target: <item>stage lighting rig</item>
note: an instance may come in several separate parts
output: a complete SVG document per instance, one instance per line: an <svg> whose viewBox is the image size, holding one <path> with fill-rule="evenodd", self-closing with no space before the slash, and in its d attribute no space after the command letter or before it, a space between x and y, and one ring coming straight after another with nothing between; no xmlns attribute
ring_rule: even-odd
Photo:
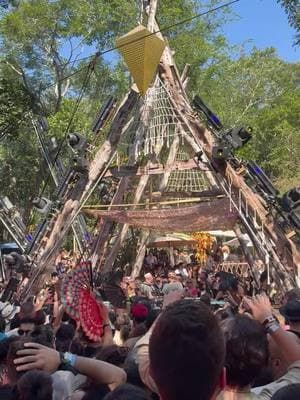
<svg viewBox="0 0 300 400"><path fill-rule="evenodd" d="M52 206L52 202L48 199L44 197L37 197L33 199L32 203L35 209L39 212L43 214L47 214Z"/></svg>
<svg viewBox="0 0 300 400"><path fill-rule="evenodd" d="M72 168L75 172L82 173L87 173L89 164L87 160L84 156L73 157L73 164Z"/></svg>
<svg viewBox="0 0 300 400"><path fill-rule="evenodd" d="M37 122L38 128L40 128L40 130L44 131L48 131L49 129L49 125L47 119L43 117L39 117L36 122Z"/></svg>
<svg viewBox="0 0 300 400"><path fill-rule="evenodd" d="M252 129L253 128L249 127L246 129L242 127L238 128L235 128L231 129L225 133L222 137L234 150L238 149L245 145L252 137Z"/></svg>
<svg viewBox="0 0 300 400"><path fill-rule="evenodd" d="M226 160L230 158L231 156L231 148L225 144L220 143L220 144L213 146L212 151L212 158L215 160Z"/></svg>
<svg viewBox="0 0 300 400"><path fill-rule="evenodd" d="M78 133L72 133L67 135L67 138L69 145L75 153L80 154L85 154L87 150L88 146L87 140L81 135Z"/></svg>
<svg viewBox="0 0 300 400"><path fill-rule="evenodd" d="M254 182L254 188L264 199L268 204L270 213L276 218L284 232L288 234L292 238L296 236L300 239L300 188L294 188L285 193L280 199L279 195L279 191L275 188L267 174L253 161L249 161L244 164L249 178Z"/></svg>
<svg viewBox="0 0 300 400"><path fill-rule="evenodd" d="M284 194L281 199L281 204L284 211L289 212L294 210L297 211L300 215L300 187L296 188L291 189Z"/></svg>
<svg viewBox="0 0 300 400"><path fill-rule="evenodd" d="M94 121L92 125L92 131L96 134L101 131L107 122L110 118L116 106L117 100L117 99L111 96L105 102L101 108Z"/></svg>
<svg viewBox="0 0 300 400"><path fill-rule="evenodd" d="M296 188L293 188L284 194L280 200L280 204L283 211L286 215L291 224L295 227L300 237L300 187Z"/></svg>
<svg viewBox="0 0 300 400"><path fill-rule="evenodd" d="M264 172L262 168L257 165L254 161L249 161L247 162L246 163L246 167L249 174L253 179L255 182L257 187L267 201L273 203L277 198L279 194L279 192L274 186L272 182L265 172Z"/></svg>
<svg viewBox="0 0 300 400"><path fill-rule="evenodd" d="M216 115L207 107L201 98L197 95L196 95L193 100L192 104L197 113L201 113L199 114L204 114L207 119L208 124L214 129L218 131L220 131L223 127L222 123L220 121Z"/></svg>
<svg viewBox="0 0 300 400"><path fill-rule="evenodd" d="M218 160L222 160L224 161L232 158L232 152L240 148L246 144L252 137L252 128L236 127L238 128L233 128L221 135L219 133L217 144L213 146L212 151L212 155L213 159Z"/></svg>

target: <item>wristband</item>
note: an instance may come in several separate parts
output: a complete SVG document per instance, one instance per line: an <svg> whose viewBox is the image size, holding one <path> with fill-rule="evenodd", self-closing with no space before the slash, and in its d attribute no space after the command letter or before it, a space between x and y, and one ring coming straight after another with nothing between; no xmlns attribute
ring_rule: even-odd
<svg viewBox="0 0 300 400"><path fill-rule="evenodd" d="M69 352L65 352L64 354L63 352L63 358L64 362L72 367L75 367L75 362L76 364L77 357L76 355Z"/></svg>
<svg viewBox="0 0 300 400"><path fill-rule="evenodd" d="M277 322L276 320L275 322L273 322L270 324L266 326L267 333L271 334L276 332L280 327L280 326Z"/></svg>
<svg viewBox="0 0 300 400"><path fill-rule="evenodd" d="M274 316L272 315L268 316L263 322L262 325L266 327L271 324L275 322L277 322Z"/></svg>
<svg viewBox="0 0 300 400"><path fill-rule="evenodd" d="M68 371L74 373L72 374L77 375L77 372L75 368L74 367L76 362L77 356L71 353L65 352L67 353L60 352L60 364L58 368L58 370Z"/></svg>
<svg viewBox="0 0 300 400"><path fill-rule="evenodd" d="M106 327L110 327L110 326L109 322L108 324L104 324L103 327L103 331Z"/></svg>

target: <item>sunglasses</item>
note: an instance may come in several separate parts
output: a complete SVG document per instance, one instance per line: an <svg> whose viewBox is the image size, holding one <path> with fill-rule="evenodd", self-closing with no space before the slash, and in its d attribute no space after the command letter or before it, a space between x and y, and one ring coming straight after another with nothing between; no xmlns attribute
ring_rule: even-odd
<svg viewBox="0 0 300 400"><path fill-rule="evenodd" d="M21 336L26 336L28 335L33 331L29 330L18 329L18 335Z"/></svg>

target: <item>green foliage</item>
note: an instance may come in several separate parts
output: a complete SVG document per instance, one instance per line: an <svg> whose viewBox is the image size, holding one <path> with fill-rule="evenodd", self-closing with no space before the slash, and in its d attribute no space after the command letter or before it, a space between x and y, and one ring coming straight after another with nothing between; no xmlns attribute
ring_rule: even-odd
<svg viewBox="0 0 300 400"><path fill-rule="evenodd" d="M3 76L0 80L0 138L2 132L6 135L13 135L17 132L20 120L24 118L24 116L29 110L30 101L30 97L25 93L22 86L18 80L13 80Z"/></svg>
<svg viewBox="0 0 300 400"><path fill-rule="evenodd" d="M219 63L228 52L230 48L224 36L220 33L220 29L232 16L230 9L225 8L217 12L211 13L186 23L167 30L164 34L167 38L172 49L175 53L176 64L181 71L187 63L190 65L189 77L190 79L190 87L194 86L199 75L199 69L206 69L207 65L215 65ZM223 2L219 0L202 1L188 0L167 0L159 2L159 22L162 29L175 23L189 18L220 5Z"/></svg>
<svg viewBox="0 0 300 400"><path fill-rule="evenodd" d="M39 184L36 179L36 173L39 168L40 160L39 160L37 144L31 130L28 127L29 118L28 114L31 108L32 100L22 85L19 79L12 74L10 70L2 64L0 83L0 138L3 135L0 145L0 180L1 184L0 189L0 195L9 195L12 201L27 210L29 203L29 198L36 189Z"/></svg>
<svg viewBox="0 0 300 400"><path fill-rule="evenodd" d="M116 51L106 59L100 57L97 61L77 112L70 127L69 123L86 77L88 60L76 61L82 54L82 47L91 51L102 50L114 45L114 39L136 26L137 15L136 2L131 0L55 0L22 0L14 2L10 9L0 16L0 43L2 62L0 85L0 127L9 126L9 135L0 147L0 176L1 182L0 195L8 194L16 204L28 211L30 207L30 198L39 192L48 172L41 158L37 143L28 118L20 124L21 118L32 109L35 114L46 116L50 125L49 137L55 136L60 143L69 127L70 132L80 132L91 138L90 127L96 113L109 94L120 98L128 88L130 79L127 69ZM255 49L249 54L236 54L236 50L229 45L222 33L222 25L234 17L229 9L223 9L181 25L175 26L164 33L175 52L175 60L181 72L186 63L191 64L188 91L191 96L198 93L218 115L227 128L238 125L254 127L254 138L240 154L244 157L257 160L271 175L282 190L298 184L300 177L299 109L300 105L299 82L300 73L299 64L289 64L278 58L274 49L260 50ZM160 0L158 11L158 21L161 29L220 4L222 0ZM297 30L298 16L294 16L293 1L280 1L290 11L290 21ZM50 195L53 188L50 184L45 194ZM79 72L68 78L75 70ZM66 145L61 154L66 153Z"/></svg>
<svg viewBox="0 0 300 400"><path fill-rule="evenodd" d="M12 138L5 139L5 146L0 146L0 178L1 184L0 191L0 195L8 195L12 202L20 207L27 214L30 207L31 198L38 193L41 181L40 177L44 167L41 162L37 142L34 136L33 130L24 124L20 128L17 135Z"/></svg>
<svg viewBox="0 0 300 400"><path fill-rule="evenodd" d="M93 53L97 49L102 50L114 45L114 39L125 32L134 25L135 11L135 3L129 0L118 1L92 0L59 0L55 1L41 0L20 0L11 4L11 8L0 15L0 45L2 57L0 87L0 123L1 129L9 127L7 139L1 143L0 152L1 169L0 174L1 183L0 194L10 196L13 202L28 212L30 208L30 198L38 194L48 174L48 170L42 159L29 117L25 117L24 121L20 124L21 119L31 110L34 114L47 116L50 128L48 137L55 136L59 144L63 139L67 129L71 132L80 132L89 136L91 123L104 100L108 95L115 94L119 97L125 89L126 81L123 66L118 63L111 66L101 58L95 63L95 71L83 94L83 98L70 126L69 121L73 114L86 77L88 60L79 63L75 61L81 57L82 49L90 48ZM51 178L45 194L50 196L53 189ZM67 147L65 143L60 156L65 157ZM69 78L66 77L79 69L81 72Z"/></svg>
<svg viewBox="0 0 300 400"><path fill-rule="evenodd" d="M82 47L102 50L114 44L114 40L118 35L122 34L134 24L135 9L134 2L127 0L121 2L114 0L108 2L104 0L80 0L76 1L68 0L49 1L45 0L34 0L30 1L20 1L18 6L5 14L0 20L1 49L3 55L10 63L23 77L25 89L36 97L36 102L40 102L44 108L44 112L51 113L58 111L62 97L66 95L70 82L66 77L76 69L76 59L80 57Z"/></svg>
<svg viewBox="0 0 300 400"><path fill-rule="evenodd" d="M300 161L299 157L300 151L299 135L300 117L299 113L300 99L299 79L300 75L300 64L289 64L278 58L274 49L260 50L254 49L250 55L241 54L237 59L226 59L216 67L209 67L201 73L193 92L198 92L218 115L227 129L234 126L250 126L254 129L253 138L246 147L239 154L247 159L253 159L263 166L282 190L294 185L300 180Z"/></svg>
<svg viewBox="0 0 300 400"><path fill-rule="evenodd" d="M300 7L299 0L277 0L284 8L288 16L289 22L292 27L296 30L295 44L300 46Z"/></svg>

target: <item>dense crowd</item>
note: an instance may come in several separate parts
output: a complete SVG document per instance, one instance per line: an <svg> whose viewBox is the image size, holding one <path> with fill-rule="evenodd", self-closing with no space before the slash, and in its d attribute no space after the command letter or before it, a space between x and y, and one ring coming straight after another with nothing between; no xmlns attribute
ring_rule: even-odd
<svg viewBox="0 0 300 400"><path fill-rule="evenodd" d="M21 304L13 300L0 303L0 399L31 400L69 399L76 400L144 400L148 399L177 400L244 400L257 399L287 400L300 398L300 288L283 294L280 308L274 308L263 270L258 285L248 285L248 281L232 273L217 270L215 258L199 266L191 253L178 254L172 266L164 253L156 254L150 251L146 256L141 279L135 279L115 273L104 281L100 280L95 284L103 322L103 334L100 341L91 340L62 306L60 289L62 281L73 264L66 255L58 260L56 269L47 285L37 296L29 298ZM228 250L224 248L219 260L228 259Z"/></svg>

